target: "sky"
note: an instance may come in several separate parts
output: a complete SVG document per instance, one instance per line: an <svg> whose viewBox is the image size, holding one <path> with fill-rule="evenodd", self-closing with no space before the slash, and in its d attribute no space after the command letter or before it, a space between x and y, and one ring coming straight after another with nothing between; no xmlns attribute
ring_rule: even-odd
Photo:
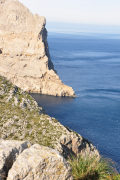
<svg viewBox="0 0 120 180"><path fill-rule="evenodd" d="M108 30L111 26L114 26L113 29L117 29L117 33L120 29L120 0L18 0L21 2L34 14L36 14L36 13L40 16L44 16L49 24L50 25L49 21L50 22L64 23L86 24L93 25L97 25L108 26Z"/></svg>
<svg viewBox="0 0 120 180"><path fill-rule="evenodd" d="M18 0L21 2L25 5L31 10L33 14L37 13L38 14L41 16L45 16L48 21L57 22L79 23L92 24L114 25L120 25L120 0Z"/></svg>

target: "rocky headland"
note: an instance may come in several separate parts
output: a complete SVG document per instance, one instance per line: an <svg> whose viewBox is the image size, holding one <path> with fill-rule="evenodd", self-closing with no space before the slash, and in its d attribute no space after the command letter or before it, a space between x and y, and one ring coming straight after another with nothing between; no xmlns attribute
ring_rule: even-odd
<svg viewBox="0 0 120 180"><path fill-rule="evenodd" d="M18 1L10 0L0 0L0 74L10 80L14 84L21 88L25 91L30 92L45 94L57 96L75 96L75 93L72 88L63 84L54 68L53 64L50 58L49 50L47 40L47 31L45 27L46 21L44 17L39 17L37 14L33 15L23 4Z"/></svg>
<svg viewBox="0 0 120 180"><path fill-rule="evenodd" d="M99 152L93 145L93 144L75 132L64 126L54 118L53 118L46 114L45 110L37 104L37 102L26 92L33 92L57 96L76 96L72 88L63 84L59 78L51 60L47 40L47 31L45 27L45 18L37 15L33 15L23 4L18 1L10 0L0 0L0 75L0 149L0 180L8 179L9 180L36 180L40 179L63 180L72 180L73 178L71 174L71 168L66 159L72 155L76 156L88 156L92 157L95 156L99 157Z"/></svg>
<svg viewBox="0 0 120 180"><path fill-rule="evenodd" d="M18 141L29 141L31 145L38 144L35 148L38 148L40 151L41 147L45 148L44 145L58 151L66 158L72 154L76 156L80 155L83 156L95 156L93 155L99 156L99 152L97 150L92 144L92 143L87 140L80 135L75 132L64 126L54 118L52 118L46 114L42 107L39 107L36 101L28 94L13 84L4 77L0 76L0 111L1 109L0 118L0 139L1 137L0 146L0 162L4 162L3 159L8 156L4 153L3 141L5 141L7 151L9 146L9 141L12 142L15 140ZM12 167L8 168L5 164L1 167L0 171L3 175L6 172L7 177L8 170ZM39 166L41 169L42 160L36 165L36 169ZM8 160L11 156L14 157L14 155L9 155L6 161L4 160L8 165L9 160ZM13 168L14 166L14 160L16 163L16 157L12 162ZM19 175L15 175L16 179L17 180L19 179ZM37 174L37 169L33 171ZM33 168L32 163L29 167ZM25 179L33 179L29 177ZM49 157L44 156L42 157L47 157L43 161ZM20 174L21 174L22 169L21 167ZM27 145L24 146L28 149ZM14 152L11 149L10 152ZM36 158L39 155L35 155ZM68 167L68 173L70 170ZM33 159L35 157L30 157ZM43 145L40 147L37 146ZM52 153L50 149L51 155ZM13 179L15 178L11 178L11 180ZM19 142L18 144L22 143ZM13 145L16 150L15 146ZM62 161L65 162L65 160ZM69 178L69 172L68 175ZM67 179L68 178L62 178ZM20 164L19 160L18 161Z"/></svg>

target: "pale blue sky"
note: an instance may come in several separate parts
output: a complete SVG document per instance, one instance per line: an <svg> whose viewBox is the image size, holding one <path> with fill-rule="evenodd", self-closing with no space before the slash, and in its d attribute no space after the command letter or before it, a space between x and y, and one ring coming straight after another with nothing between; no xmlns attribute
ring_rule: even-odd
<svg viewBox="0 0 120 180"><path fill-rule="evenodd" d="M18 0L21 2L30 9L30 11L34 14L36 13L40 15L41 16L45 16L48 22L61 22L74 23L91 24L110 25L120 25L120 0Z"/></svg>

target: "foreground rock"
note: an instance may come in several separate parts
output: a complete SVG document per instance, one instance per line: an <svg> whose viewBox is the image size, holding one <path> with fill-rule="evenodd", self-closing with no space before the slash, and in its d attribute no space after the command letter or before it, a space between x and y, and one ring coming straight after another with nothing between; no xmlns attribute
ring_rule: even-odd
<svg viewBox="0 0 120 180"><path fill-rule="evenodd" d="M39 144L36 144L34 145L28 149L24 150L19 156L16 161L13 165L8 174L8 176L7 180L39 180L37 179L44 180L72 180L71 169L69 163L56 151L50 148L38 145Z"/></svg>
<svg viewBox="0 0 120 180"><path fill-rule="evenodd" d="M5 141L1 139L0 142L0 180L4 180L5 178L6 176L7 178L7 174L9 170L12 166L16 159L19 155L20 153L21 155L22 151L31 146L29 142L25 141L18 141L10 140L12 141L7 140Z"/></svg>
<svg viewBox="0 0 120 180"><path fill-rule="evenodd" d="M32 92L51 95L58 96L76 96L72 88L63 84L56 73L54 69L53 63L51 62L47 40L47 31L45 27L46 21L44 17L40 17L37 15L33 15L23 4L18 1L10 0L1 0L0 3L0 74L8 78L12 82L19 87L28 92Z"/></svg>
<svg viewBox="0 0 120 180"><path fill-rule="evenodd" d="M68 128L65 127L59 122L54 118L52 118L46 114L42 107L39 107L36 101L29 95L25 92L24 92L19 88L15 86L10 82L6 80L6 78L0 76L0 108L1 112L0 117L0 138L5 139L27 140L33 144L37 143L38 144L51 147L56 150L57 150L61 153L66 157L67 157L71 154L85 156L88 154L89 156L93 156L95 155L99 156L99 154L95 147L88 140L84 139L81 135L74 132Z"/></svg>

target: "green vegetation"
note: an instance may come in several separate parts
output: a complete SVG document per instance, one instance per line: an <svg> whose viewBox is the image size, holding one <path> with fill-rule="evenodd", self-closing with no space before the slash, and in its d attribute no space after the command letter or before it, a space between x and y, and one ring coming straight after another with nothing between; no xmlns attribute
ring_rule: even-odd
<svg viewBox="0 0 120 180"><path fill-rule="evenodd" d="M53 119L54 124L55 123L58 123L58 120L57 119Z"/></svg>
<svg viewBox="0 0 120 180"><path fill-rule="evenodd" d="M112 176L112 180L120 180L120 174L117 173Z"/></svg>
<svg viewBox="0 0 120 180"><path fill-rule="evenodd" d="M5 139L27 140L33 144L36 143L43 145L44 145L55 148L59 138L60 138L62 134L66 134L66 131L64 127L60 126L59 127L59 123L56 119L52 118L45 114L45 111L41 108L43 107L39 107L35 100L27 93L23 91L19 88L15 86L9 81L4 77L0 76L0 111L1 109L0 118L0 138Z"/></svg>
<svg viewBox="0 0 120 180"><path fill-rule="evenodd" d="M99 158L95 156L93 157L79 157L77 158L73 156L72 155L69 161L72 168L72 173L74 180L120 180L120 176L117 172L116 167L115 169L115 164L110 160L105 158L99 157Z"/></svg>

